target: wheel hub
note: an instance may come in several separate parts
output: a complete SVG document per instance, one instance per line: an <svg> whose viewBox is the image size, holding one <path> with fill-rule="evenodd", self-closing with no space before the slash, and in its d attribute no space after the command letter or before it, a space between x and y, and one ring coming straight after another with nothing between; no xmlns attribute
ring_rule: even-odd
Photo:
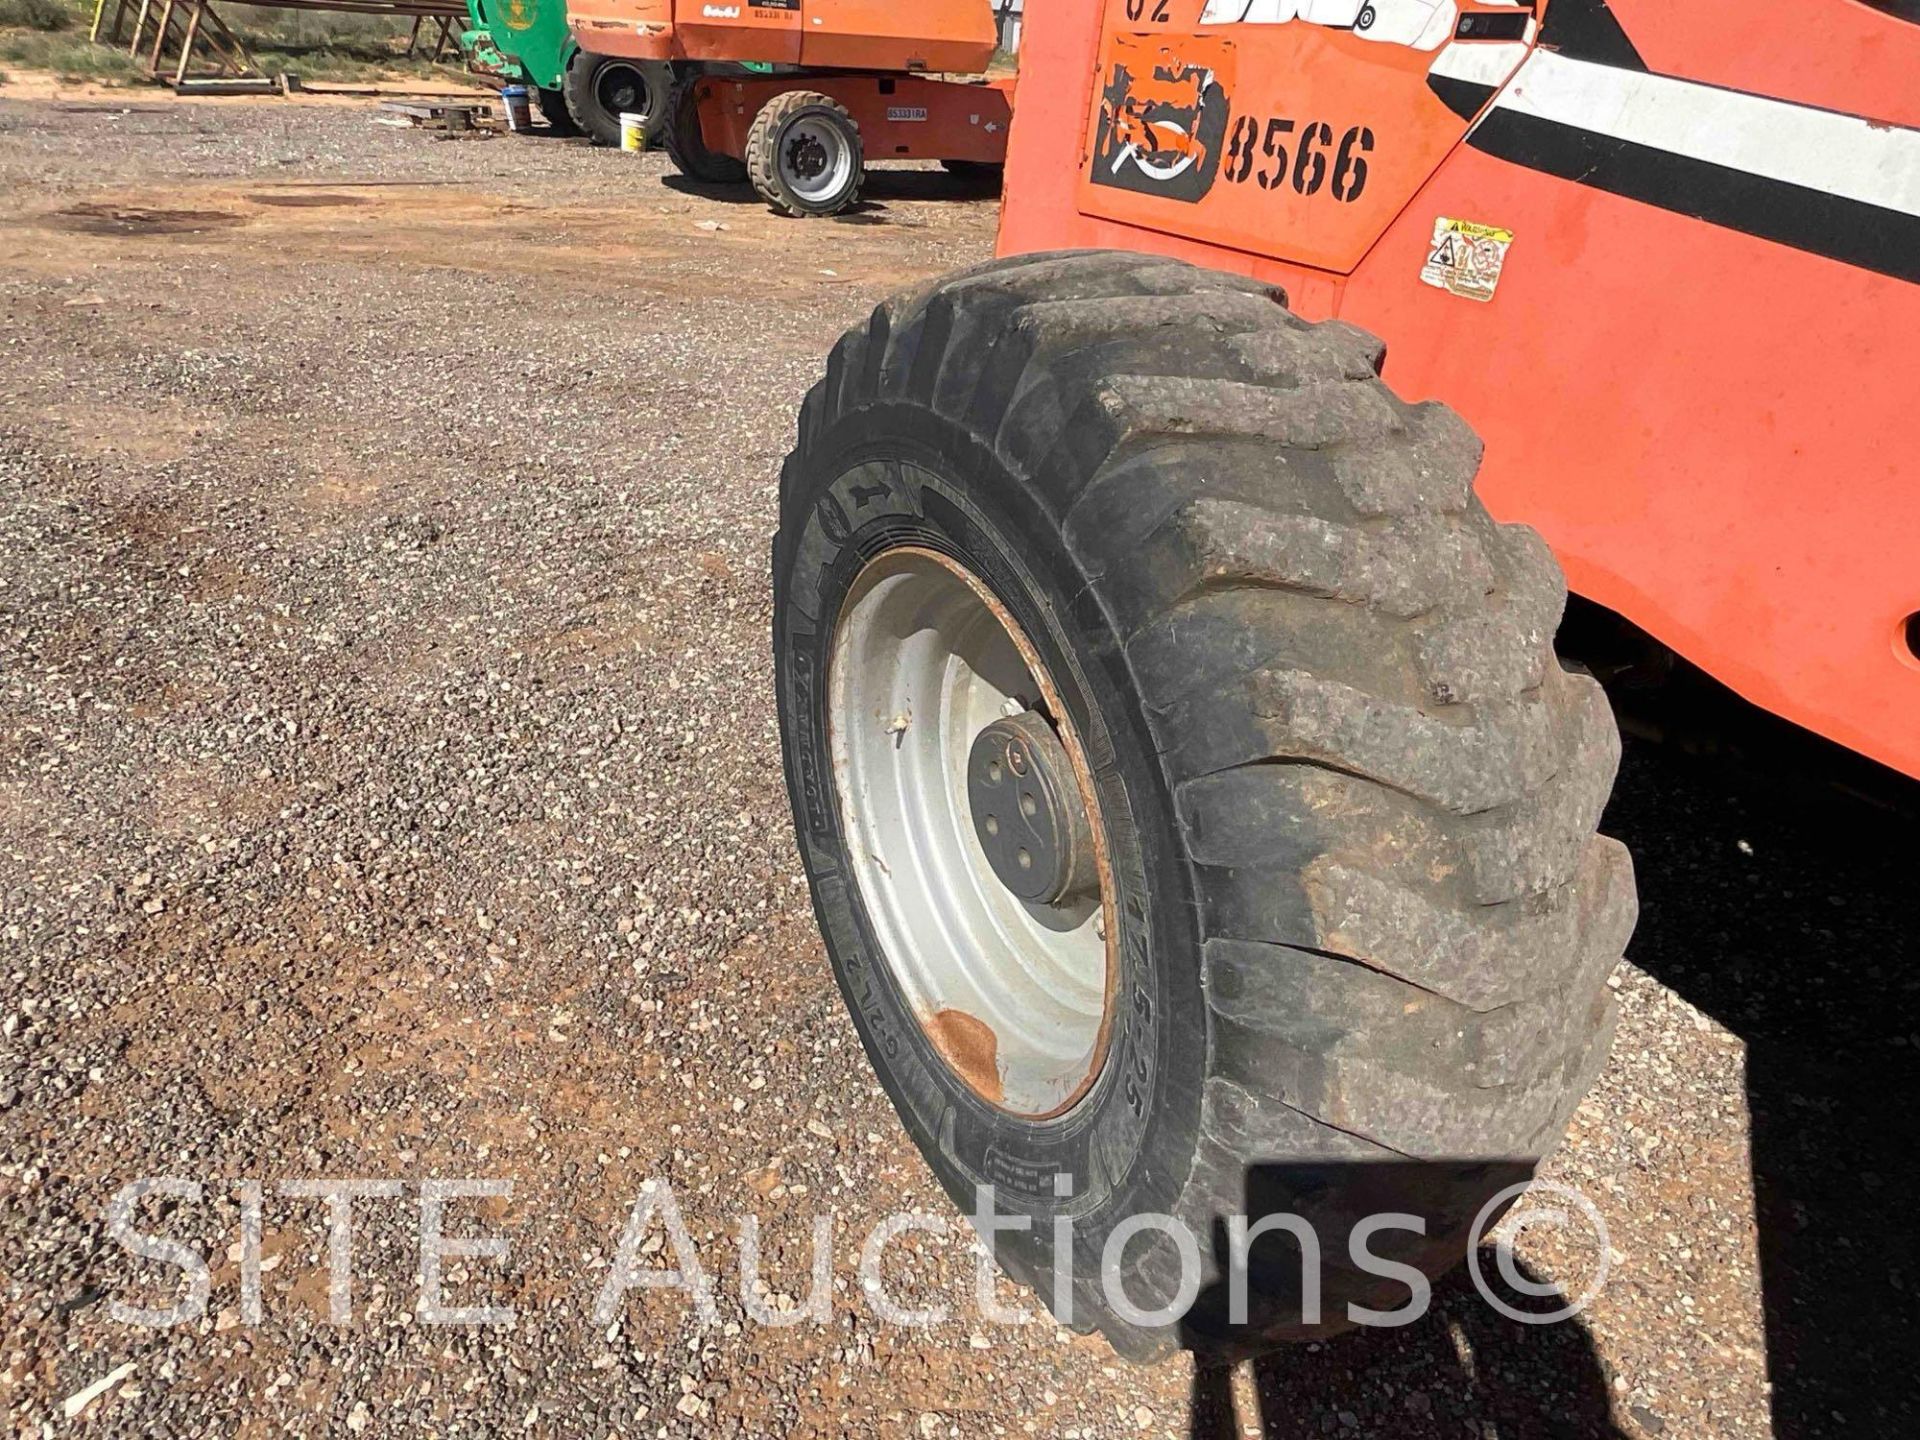
<svg viewBox="0 0 1920 1440"><path fill-rule="evenodd" d="M828 159L825 148L818 139L810 135L804 135L791 142L788 153L788 163L794 174L805 180L816 180L827 169Z"/></svg>
<svg viewBox="0 0 1920 1440"><path fill-rule="evenodd" d="M1037 711L1025 710L984 727L972 744L967 767L967 793L976 835L996 878L1013 894L1028 902L1053 905L1098 891L1091 831L1075 785L1070 759L1051 725Z"/></svg>

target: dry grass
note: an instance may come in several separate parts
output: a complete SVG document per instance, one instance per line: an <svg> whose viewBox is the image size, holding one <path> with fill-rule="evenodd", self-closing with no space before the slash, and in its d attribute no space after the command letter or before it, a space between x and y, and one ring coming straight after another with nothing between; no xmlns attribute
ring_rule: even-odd
<svg viewBox="0 0 1920 1440"><path fill-rule="evenodd" d="M26 69L49 71L65 79L124 80L136 77L139 68L125 52L91 44L86 37L92 18L92 6L84 0L0 0L0 59Z"/></svg>
<svg viewBox="0 0 1920 1440"><path fill-rule="evenodd" d="M385 16L304 12L235 4L222 7L222 13L266 74L288 73L309 80L367 80L390 74L459 79L464 73L456 52L446 64L404 55L411 21ZM23 69L50 72L64 79L131 83L144 77L140 65L121 48L91 43L87 37L94 11L90 0L0 0L0 60Z"/></svg>

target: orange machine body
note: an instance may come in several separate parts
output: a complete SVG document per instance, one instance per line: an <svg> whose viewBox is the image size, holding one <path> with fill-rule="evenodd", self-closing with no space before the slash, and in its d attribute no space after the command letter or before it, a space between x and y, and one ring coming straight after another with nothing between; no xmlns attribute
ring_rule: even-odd
<svg viewBox="0 0 1920 1440"><path fill-rule="evenodd" d="M1093 246L1157 251L1277 281L1304 315L1350 319L1387 340L1389 381L1408 398L1440 398L1462 413L1488 443L1479 491L1497 517L1533 524L1554 546L1576 591L1624 616L1759 705L1915 777L1920 770L1920 177L1920 26L1892 0L1693 0L1521 0L1062 0L1032 7L1022 37L1023 87L1009 154L1001 253Z"/></svg>
<svg viewBox="0 0 1920 1440"><path fill-rule="evenodd" d="M978 75L985 71L997 45L993 12L985 0L919 0L909 5L890 0L572 0L568 13L576 41L590 52L638 59L768 63L813 68Z"/></svg>
<svg viewBox="0 0 1920 1440"><path fill-rule="evenodd" d="M959 82L918 76L842 72L807 76L806 88L829 94L846 108L859 128L864 161L935 159L997 165L1004 161L1011 114L1012 81ZM704 143L717 154L744 155L749 130L759 109L775 96L795 88L794 76L708 76L700 89L700 122Z"/></svg>

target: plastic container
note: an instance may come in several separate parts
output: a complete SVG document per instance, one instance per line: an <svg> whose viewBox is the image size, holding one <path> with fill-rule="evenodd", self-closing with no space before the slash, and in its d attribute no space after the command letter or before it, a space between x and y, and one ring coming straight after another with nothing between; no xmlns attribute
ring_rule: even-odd
<svg viewBox="0 0 1920 1440"><path fill-rule="evenodd" d="M528 88L520 85L510 85L503 88L500 93L508 129L519 134L531 130L531 103Z"/></svg>
<svg viewBox="0 0 1920 1440"><path fill-rule="evenodd" d="M642 152L646 149L645 116L629 112L623 112L619 116L621 150L628 152Z"/></svg>

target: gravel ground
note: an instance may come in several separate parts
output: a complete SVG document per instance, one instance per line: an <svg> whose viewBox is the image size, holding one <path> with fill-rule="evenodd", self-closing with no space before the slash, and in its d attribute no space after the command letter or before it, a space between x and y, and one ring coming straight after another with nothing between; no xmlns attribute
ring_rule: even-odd
<svg viewBox="0 0 1920 1440"><path fill-rule="evenodd" d="M871 209L839 223L785 223L734 197L668 188L659 162L533 139L437 140L336 104L142 99L0 104L0 733L0 1136L0 1385L15 1434L52 1434L97 1380L77 1423L124 1435L347 1433L1455 1436L1912 1434L1912 1399L1874 1382L1911 1353L1912 1254L1896 1199L1920 1177L1889 1136L1918 1045L1910 917L1911 829L1835 800L1793 803L1662 750L1632 745L1610 827L1640 850L1647 917L1618 981L1623 1016L1613 1061L1547 1173L1593 1198L1609 1228L1608 1283L1578 1322L1519 1326L1453 1282L1421 1324L1303 1349L1229 1374L1129 1367L1001 1285L1027 1324L980 1319L965 1234L906 1233L887 1269L897 1297L951 1305L955 1318L923 1331L882 1326L852 1278L860 1243L886 1212L951 1213L878 1091L833 988L790 845L771 702L766 547L792 415L835 335L889 289L990 253L994 206L929 170L877 180ZM637 1291L614 1324L592 1316L623 1222L648 1178L668 1181L716 1289L717 1321L700 1328L680 1294ZM511 1195L449 1205L447 1230L508 1237L509 1254L448 1262L448 1304L513 1306L511 1328L435 1327L419 1319L415 1215L429 1177L510 1180ZM107 1238L108 1197L136 1176L186 1176L203 1191L141 1209L141 1225L193 1246L213 1270L204 1317L166 1330L117 1323L112 1303L170 1305L177 1273ZM743 1310L734 1217L761 1218L765 1292L790 1301L805 1289L814 1216L836 1217L830 1322L770 1330ZM278 1193L278 1181L348 1176L401 1182L402 1194L355 1203L352 1323L327 1322L325 1203ZM1577 1292L1601 1258L1595 1244L1531 1227L1517 1245L1526 1270ZM264 1181L262 1316L240 1302L240 1190Z"/></svg>

